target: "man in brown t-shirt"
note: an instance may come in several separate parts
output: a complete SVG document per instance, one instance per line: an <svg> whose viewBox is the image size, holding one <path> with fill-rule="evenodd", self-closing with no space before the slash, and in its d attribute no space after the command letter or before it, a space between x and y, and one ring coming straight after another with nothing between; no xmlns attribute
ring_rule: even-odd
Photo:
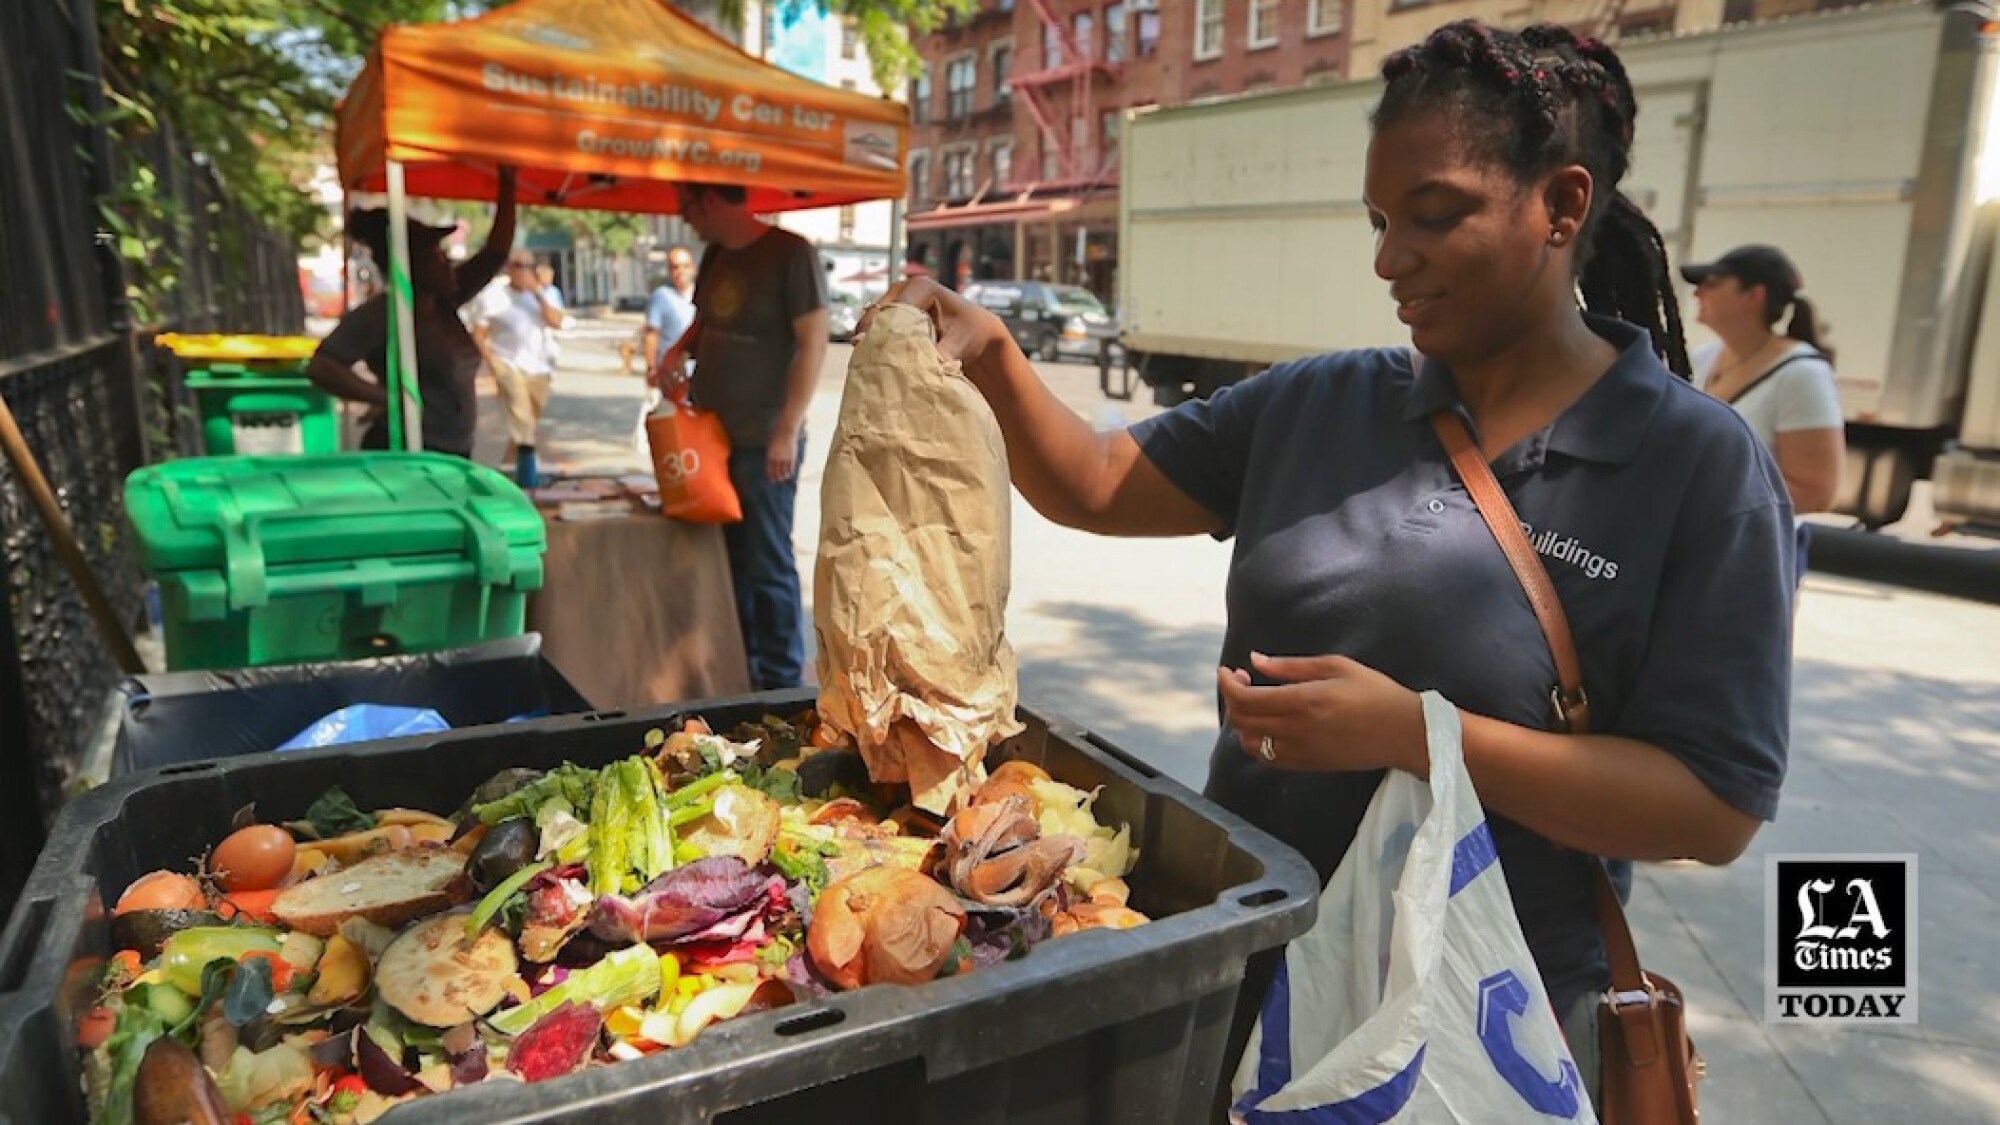
<svg viewBox="0 0 2000 1125"><path fill-rule="evenodd" d="M690 356L694 359L693 398L720 418L731 441L730 477L743 507L743 520L724 529L752 685L759 690L799 686L804 674L803 605L792 540L797 488L796 476L805 441L803 426L828 341L828 312L818 252L798 235L763 223L750 212L740 186L691 184L679 188L680 214L706 243L694 289L695 321L654 368L654 382L672 393Z"/></svg>

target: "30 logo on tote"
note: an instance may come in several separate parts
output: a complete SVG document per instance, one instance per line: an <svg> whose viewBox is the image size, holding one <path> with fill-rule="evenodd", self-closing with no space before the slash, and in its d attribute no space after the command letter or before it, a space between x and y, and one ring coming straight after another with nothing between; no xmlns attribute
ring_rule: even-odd
<svg viewBox="0 0 2000 1125"><path fill-rule="evenodd" d="M1766 859L1766 1019L1775 1022L1916 1022L1918 1013L1917 862L1916 855L1775 855Z"/></svg>

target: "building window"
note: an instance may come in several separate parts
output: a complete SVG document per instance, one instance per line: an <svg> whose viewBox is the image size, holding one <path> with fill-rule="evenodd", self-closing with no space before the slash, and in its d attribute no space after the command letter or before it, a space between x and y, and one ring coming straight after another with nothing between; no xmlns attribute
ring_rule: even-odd
<svg viewBox="0 0 2000 1125"><path fill-rule="evenodd" d="M838 240L844 242L853 242L855 235L857 209L855 205L849 204L838 207Z"/></svg>
<svg viewBox="0 0 2000 1125"><path fill-rule="evenodd" d="M1071 117L1071 137L1072 163L1076 174L1086 173L1094 167L1091 156L1090 138L1088 128L1088 119L1080 115Z"/></svg>
<svg viewBox="0 0 2000 1125"><path fill-rule="evenodd" d="M1313 36L1337 33L1343 28L1343 0L1309 0L1308 17L1308 35Z"/></svg>
<svg viewBox="0 0 2000 1125"><path fill-rule="evenodd" d="M944 158L945 195L948 200L956 201L969 198L974 194L977 159L977 149L960 148L946 151Z"/></svg>
<svg viewBox="0 0 2000 1125"><path fill-rule="evenodd" d="M1072 45L1081 53L1080 60L1088 60L1096 54L1094 35L1094 20L1091 12L1086 10L1075 15L1072 22Z"/></svg>
<svg viewBox="0 0 2000 1125"><path fill-rule="evenodd" d="M993 86L992 99L995 104L1006 104L1011 96L1012 41L1003 41L994 45L991 49L990 67L993 77Z"/></svg>
<svg viewBox="0 0 2000 1125"><path fill-rule="evenodd" d="M858 88L855 79L842 79L840 82L840 88L845 91L856 91Z"/></svg>
<svg viewBox="0 0 2000 1125"><path fill-rule="evenodd" d="M1047 182L1056 180L1060 173L1060 154L1053 137L1044 135L1041 144L1041 180Z"/></svg>
<svg viewBox="0 0 2000 1125"><path fill-rule="evenodd" d="M1672 9L1661 9L1652 12L1642 13L1628 17L1619 24L1618 33L1621 38L1649 34L1667 34L1674 30L1676 12Z"/></svg>
<svg viewBox="0 0 2000 1125"><path fill-rule="evenodd" d="M1197 0L1196 29L1193 55L1198 62L1222 57L1224 43L1224 0Z"/></svg>
<svg viewBox="0 0 2000 1125"><path fill-rule="evenodd" d="M1012 180L1011 155L1013 143L1010 139L991 145L989 157L993 181L997 189L1006 189Z"/></svg>
<svg viewBox="0 0 2000 1125"><path fill-rule="evenodd" d="M1116 161L1119 151L1121 113L1114 110L1101 113L1099 134L1103 156L1103 163L1108 164Z"/></svg>
<svg viewBox="0 0 2000 1125"><path fill-rule="evenodd" d="M909 97L912 123L920 124L930 120L931 83L927 72L918 73L911 81Z"/></svg>
<svg viewBox="0 0 2000 1125"><path fill-rule="evenodd" d="M1062 34L1058 26L1049 22L1042 22L1042 56L1044 69L1053 69L1063 65Z"/></svg>
<svg viewBox="0 0 2000 1125"><path fill-rule="evenodd" d="M1125 5L1121 3L1113 3L1104 9L1105 32L1106 36L1105 59L1108 63L1118 63L1124 60L1127 46L1127 25Z"/></svg>
<svg viewBox="0 0 2000 1125"><path fill-rule="evenodd" d="M845 60L853 60L857 58L859 38L858 21L852 17L844 17L841 21L840 57Z"/></svg>
<svg viewBox="0 0 2000 1125"><path fill-rule="evenodd" d="M929 169L928 154L921 151L911 153L908 161L912 210L923 210L931 194L928 181Z"/></svg>
<svg viewBox="0 0 2000 1125"><path fill-rule="evenodd" d="M977 82L977 55L965 54L952 59L947 63L947 118L952 119L962 119L970 114Z"/></svg>
<svg viewBox="0 0 2000 1125"><path fill-rule="evenodd" d="M1135 14L1134 38L1136 55L1142 58L1149 57L1157 53L1160 36L1161 18L1157 8L1145 6L1138 9Z"/></svg>
<svg viewBox="0 0 2000 1125"><path fill-rule="evenodd" d="M1275 46L1279 40L1278 15L1278 0L1249 0L1248 47L1253 50Z"/></svg>

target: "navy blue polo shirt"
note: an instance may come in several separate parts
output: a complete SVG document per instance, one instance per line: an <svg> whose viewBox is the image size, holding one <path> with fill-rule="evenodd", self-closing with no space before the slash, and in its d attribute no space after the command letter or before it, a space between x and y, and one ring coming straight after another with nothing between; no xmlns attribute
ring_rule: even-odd
<svg viewBox="0 0 2000 1125"><path fill-rule="evenodd" d="M1233 539L1222 663L1248 669L1250 653L1347 655L1415 690L1436 690L1467 711L1547 730L1555 664L1525 594L1441 447L1427 416L1440 408L1464 411L1448 368L1432 361L1418 374L1404 349L1333 352L1285 364L1133 427L1141 448L1175 485L1222 519ZM1642 740L1673 754L1722 799L1756 817L1772 818L1785 769L1788 732L1793 534L1788 495L1768 452L1731 409L1672 375L1655 356L1644 331L1594 316L1590 327L1620 350L1611 368L1549 426L1506 451L1492 464L1552 577L1573 629L1596 731ZM1488 812L1498 851L1525 935L1558 1011L1608 980L1595 920L1589 858ZM1210 797L1297 848L1328 878L1351 843L1382 772L1310 773L1274 769L1242 751L1225 717L1206 786Z"/></svg>

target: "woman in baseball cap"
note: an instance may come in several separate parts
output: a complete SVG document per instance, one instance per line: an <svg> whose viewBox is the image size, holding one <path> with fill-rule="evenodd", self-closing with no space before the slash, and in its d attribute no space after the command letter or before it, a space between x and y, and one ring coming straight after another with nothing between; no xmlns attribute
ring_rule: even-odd
<svg viewBox="0 0 2000 1125"><path fill-rule="evenodd" d="M1826 511L1836 500L1844 455L1844 426L1830 350L1821 345L1819 324L1812 304L1801 293L1803 277L1788 256L1773 246L1749 245L1734 248L1710 263L1682 266L1682 276L1695 287L1697 321L1714 332L1718 339L1690 352L1695 385L1731 404L1771 450L1782 472L1796 513ZM1782 336L1775 327L1788 311L1791 317Z"/></svg>

